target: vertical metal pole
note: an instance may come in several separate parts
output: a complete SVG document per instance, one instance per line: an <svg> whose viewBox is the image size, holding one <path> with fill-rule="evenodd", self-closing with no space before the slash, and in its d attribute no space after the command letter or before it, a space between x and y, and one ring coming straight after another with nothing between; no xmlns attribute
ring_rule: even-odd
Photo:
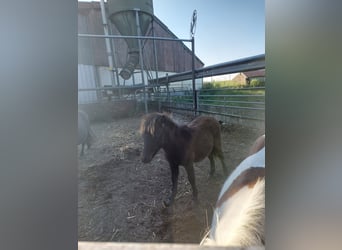
<svg viewBox="0 0 342 250"><path fill-rule="evenodd" d="M141 40L139 39L138 38L139 51L140 63L141 73L142 81L144 88L144 99L145 109L145 113L148 113L147 99L146 94L146 89L144 76L143 59L142 48L141 44ZM135 10L136 18L137 32L138 36L141 36L141 31L139 17L139 9L133 9Z"/></svg>
<svg viewBox="0 0 342 250"><path fill-rule="evenodd" d="M197 114L201 114L200 113L198 109L200 101L199 98L200 90L196 90L196 106L197 104L196 109Z"/></svg>
<svg viewBox="0 0 342 250"><path fill-rule="evenodd" d="M168 73L166 73L167 83L166 82L167 97L167 101L169 108L171 104L170 93L169 86Z"/></svg>
<svg viewBox="0 0 342 250"><path fill-rule="evenodd" d="M112 85L113 86L115 85L113 73L113 63L112 52L109 38L105 38L106 50L107 50L108 62L111 74L110 74ZM106 18L104 3L104 0L101 0L100 3L101 12L103 25L104 30L104 34L107 36L109 35L108 28L108 26Z"/></svg>
<svg viewBox="0 0 342 250"><path fill-rule="evenodd" d="M197 114L197 96L195 80L195 42L194 37L193 35L191 40L192 48L192 79L193 97L193 105L195 117Z"/></svg>
<svg viewBox="0 0 342 250"><path fill-rule="evenodd" d="M135 75L133 71L132 76L133 87L134 85L135 87Z"/></svg>
<svg viewBox="0 0 342 250"><path fill-rule="evenodd" d="M114 40L116 39L112 39L110 40L111 42L112 49L113 55L114 69L116 80L117 86L120 86L120 82L118 68L118 61L116 57L116 53L115 44ZM110 22L109 21L108 28L109 26L109 31L112 35L112 26Z"/></svg>
<svg viewBox="0 0 342 250"><path fill-rule="evenodd" d="M159 83L158 68L157 50L156 47L156 40L154 39L152 40L153 44L153 52L154 56L155 70L155 76L157 80L157 87L153 89L155 89L157 90L158 100L158 111L161 112L161 99L160 101L161 96ZM154 22L154 17L153 15L151 24L152 28L152 36L155 37Z"/></svg>
<svg viewBox="0 0 342 250"><path fill-rule="evenodd" d="M98 88L102 87L101 86L98 73L97 69L95 65L93 65L92 69L93 67L93 69L95 84L96 88ZM101 90L99 89L96 91L97 99L98 101L103 99L102 98Z"/></svg>
<svg viewBox="0 0 342 250"><path fill-rule="evenodd" d="M158 75L158 62L157 57L156 42L154 38L153 41L153 50L154 54L155 68L155 73L157 81L157 85L159 84ZM154 17L152 20L152 36L155 37L154 28L154 24L153 26L154 21ZM159 86L158 89L159 91Z"/></svg>

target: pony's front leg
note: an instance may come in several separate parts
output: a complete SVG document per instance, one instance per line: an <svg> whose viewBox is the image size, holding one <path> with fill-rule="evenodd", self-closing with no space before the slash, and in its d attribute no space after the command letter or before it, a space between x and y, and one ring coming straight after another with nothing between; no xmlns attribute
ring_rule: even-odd
<svg viewBox="0 0 342 250"><path fill-rule="evenodd" d="M198 197L198 192L196 186L194 170L193 163L189 164L185 167L185 168L187 172L189 182L190 182L192 188L193 194L193 198L196 202L198 198L197 195Z"/></svg>
<svg viewBox="0 0 342 250"><path fill-rule="evenodd" d="M170 165L171 172L172 188L172 192L168 200L165 200L164 203L165 206L170 206L173 202L177 192L178 180L179 170L179 166L177 165Z"/></svg>

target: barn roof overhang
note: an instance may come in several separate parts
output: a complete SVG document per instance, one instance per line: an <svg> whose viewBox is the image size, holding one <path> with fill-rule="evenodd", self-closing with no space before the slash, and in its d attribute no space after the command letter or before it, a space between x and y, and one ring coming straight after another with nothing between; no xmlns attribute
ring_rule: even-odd
<svg viewBox="0 0 342 250"><path fill-rule="evenodd" d="M198 69L195 70L195 79L201 78L221 75L241 72L246 71L264 69L265 67L265 54L261 54L259 55L253 56L236 60L209 66ZM187 71L185 72L179 73L164 77L150 80L148 84L166 84L171 82L175 82L188 80L192 79L192 71Z"/></svg>

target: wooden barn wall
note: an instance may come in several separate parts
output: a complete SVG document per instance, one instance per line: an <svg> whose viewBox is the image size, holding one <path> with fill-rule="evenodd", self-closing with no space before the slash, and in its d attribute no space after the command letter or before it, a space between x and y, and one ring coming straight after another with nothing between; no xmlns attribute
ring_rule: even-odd
<svg viewBox="0 0 342 250"><path fill-rule="evenodd" d="M158 60L157 71L172 72L181 72L191 70L191 63L192 57L191 50L187 48L182 42L166 41L161 41L155 41L156 47L156 53ZM102 66L108 66L108 61L106 52L105 41L103 38L79 38L78 47L78 60L80 64L84 64ZM78 4L78 33L83 34L104 34L99 3L93 2L90 3L80 2ZM118 68L122 68L126 61L128 48L124 39L113 39L114 51L116 56ZM145 40L143 44L143 51L145 66L148 70L155 70L155 62L153 50L153 40ZM166 37L177 38L156 16L153 24L155 37ZM114 35L120 35L114 24L109 23L111 32ZM197 69L204 66L202 62L196 57L195 64ZM151 25L150 26L147 32L147 36L152 36ZM187 46L191 47L190 42Z"/></svg>

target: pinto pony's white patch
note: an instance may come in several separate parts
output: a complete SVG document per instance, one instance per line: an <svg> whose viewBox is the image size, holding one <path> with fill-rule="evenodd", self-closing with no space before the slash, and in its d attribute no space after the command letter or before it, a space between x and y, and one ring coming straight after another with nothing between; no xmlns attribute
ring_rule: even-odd
<svg viewBox="0 0 342 250"><path fill-rule="evenodd" d="M263 238L259 235L264 235L264 179L257 182L252 189L245 187L241 189L228 200L219 208L214 211L212 226L207 244L209 245L238 246L254 246L261 245Z"/></svg>
<svg viewBox="0 0 342 250"><path fill-rule="evenodd" d="M245 247L250 246L262 246L264 239L265 202L265 177L259 177L252 183L246 183L246 185L240 185L234 192L230 192L230 195L226 196L230 189L234 189L235 181L238 178L243 180L244 176L242 174L257 168L265 168L265 148L262 148L261 150L245 159L232 173L225 182L219 195L217 206L214 212L211 228L208 237L202 240L201 244L206 245L237 246Z"/></svg>
<svg viewBox="0 0 342 250"><path fill-rule="evenodd" d="M251 167L265 167L265 147L258 152L248 157L242 161L238 167L234 169L234 170L225 182L220 192L218 199L219 200L225 191L230 187L232 183L240 174L246 170Z"/></svg>

